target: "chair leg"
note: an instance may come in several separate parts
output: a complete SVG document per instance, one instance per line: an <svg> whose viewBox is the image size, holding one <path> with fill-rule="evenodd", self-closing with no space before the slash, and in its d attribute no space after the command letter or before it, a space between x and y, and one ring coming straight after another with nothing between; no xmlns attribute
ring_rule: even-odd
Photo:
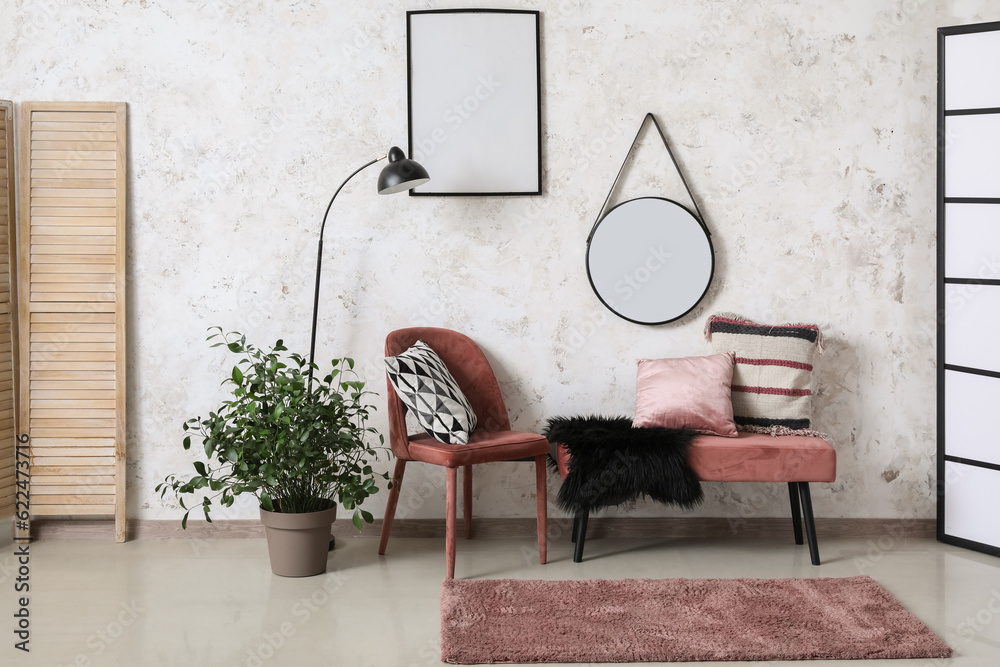
<svg viewBox="0 0 1000 667"><path fill-rule="evenodd" d="M392 479L392 487L390 490L382 526L378 554L384 555L388 542L400 492L400 488L405 470L406 460L397 458Z"/></svg>
<svg viewBox="0 0 1000 667"><path fill-rule="evenodd" d="M575 516L574 518L571 536L572 543L576 543L578 538L579 527L580 523L579 516Z"/></svg>
<svg viewBox="0 0 1000 667"><path fill-rule="evenodd" d="M802 522L800 508L799 490L797 482L789 482L788 485L790 500L794 534L795 544L799 545L803 544Z"/></svg>
<svg viewBox="0 0 1000 667"><path fill-rule="evenodd" d="M447 471L446 500L446 553L447 575L449 579L454 578L456 547L456 541L455 537L457 517L457 468L448 467Z"/></svg>
<svg viewBox="0 0 1000 667"><path fill-rule="evenodd" d="M539 556L540 564L545 564L547 560L547 484L546 476L547 470L546 455L535 456L537 517L537 529Z"/></svg>
<svg viewBox="0 0 1000 667"><path fill-rule="evenodd" d="M589 510L579 510L576 516L576 520L579 524L576 534L576 538L573 561L576 563L582 562L585 541L589 514Z"/></svg>
<svg viewBox="0 0 1000 667"><path fill-rule="evenodd" d="M473 502L472 493L472 464L463 466L463 501L464 523L464 538L469 539L472 535L472 506Z"/></svg>
<svg viewBox="0 0 1000 667"><path fill-rule="evenodd" d="M821 564L818 547L811 497L807 482L798 482L800 496L805 522L806 537L808 541L811 560L813 565L818 566Z"/></svg>

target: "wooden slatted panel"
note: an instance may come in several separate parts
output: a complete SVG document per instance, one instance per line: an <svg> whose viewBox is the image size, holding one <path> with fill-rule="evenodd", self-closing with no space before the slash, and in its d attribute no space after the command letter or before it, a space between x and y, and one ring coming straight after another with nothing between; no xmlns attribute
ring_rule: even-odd
<svg viewBox="0 0 1000 667"><path fill-rule="evenodd" d="M8 101L0 101L0 517L7 517L14 513L14 497L16 482L14 463L16 435L16 417L15 394L17 367L16 251L15 198L17 189L15 182L13 104Z"/></svg>
<svg viewBox="0 0 1000 667"><path fill-rule="evenodd" d="M126 105L109 103L26 103L22 105L22 168L28 177L22 180L21 265L28 268L20 284L21 318L22 417L30 426L32 463L31 509L34 516L74 516L115 515L117 541L125 539L125 342L124 338L125 144Z"/></svg>

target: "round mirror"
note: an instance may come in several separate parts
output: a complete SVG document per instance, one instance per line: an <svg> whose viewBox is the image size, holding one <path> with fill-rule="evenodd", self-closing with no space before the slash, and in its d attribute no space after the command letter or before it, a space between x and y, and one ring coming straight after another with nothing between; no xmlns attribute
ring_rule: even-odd
<svg viewBox="0 0 1000 667"><path fill-rule="evenodd" d="M689 210L674 201L656 197L644 197L623 202L611 210L600 220L588 244L587 257L588 276L598 298L613 312L624 319L641 324L661 324L673 321L685 315L697 305L706 293L714 273L714 252L708 232Z"/></svg>

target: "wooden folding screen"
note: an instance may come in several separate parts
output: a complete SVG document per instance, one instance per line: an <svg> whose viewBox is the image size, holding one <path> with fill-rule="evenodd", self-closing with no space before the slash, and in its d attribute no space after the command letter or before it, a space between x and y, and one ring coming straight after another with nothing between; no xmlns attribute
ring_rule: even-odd
<svg viewBox="0 0 1000 667"><path fill-rule="evenodd" d="M125 540L125 261L126 161L126 108L124 103L25 103L21 104L20 349L21 425L30 433L32 462L31 509L32 516L115 516L116 541Z"/></svg>
<svg viewBox="0 0 1000 667"><path fill-rule="evenodd" d="M16 362L16 250L15 197L14 128L13 105L8 101L0 101L0 518L13 514L15 481L14 468L15 436L15 382L17 373Z"/></svg>
<svg viewBox="0 0 1000 667"><path fill-rule="evenodd" d="M941 541L1000 556L1000 521L996 518L1000 499L1000 433L990 425L1000 399L1000 348L997 344L997 332L1000 327L1000 113L1000 22L939 29L938 190L938 318L939 328L938 389L938 537Z"/></svg>

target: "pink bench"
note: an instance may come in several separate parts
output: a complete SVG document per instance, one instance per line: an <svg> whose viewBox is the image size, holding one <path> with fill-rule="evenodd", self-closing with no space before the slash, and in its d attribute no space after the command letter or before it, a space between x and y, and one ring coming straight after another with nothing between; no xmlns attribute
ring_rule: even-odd
<svg viewBox="0 0 1000 667"><path fill-rule="evenodd" d="M775 436L741 432L734 438L701 435L695 438L688 451L688 463L700 481L711 482L786 482L789 488L795 543L803 544L802 520L804 516L811 561L815 565L820 565L819 555L809 486L810 482L834 482L836 477L836 452L830 444L821 438L806 436ZM589 513L584 511L577 514L574 524L573 537L575 544L574 561L581 563ZM551 443L561 478L565 479L569 472L570 456L565 446L558 443Z"/></svg>

